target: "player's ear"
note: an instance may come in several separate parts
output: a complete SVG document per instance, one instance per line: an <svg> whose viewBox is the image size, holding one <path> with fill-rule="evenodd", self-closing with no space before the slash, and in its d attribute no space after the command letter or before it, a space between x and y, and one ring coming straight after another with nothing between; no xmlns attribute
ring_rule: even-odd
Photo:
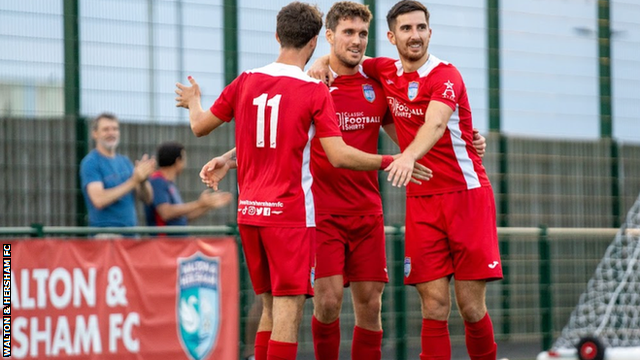
<svg viewBox="0 0 640 360"><path fill-rule="evenodd" d="M395 46L396 44L395 38L395 34L391 31L388 31L387 34L388 39L391 43L391 44Z"/></svg>
<svg viewBox="0 0 640 360"><path fill-rule="evenodd" d="M275 36L275 37L278 43L280 44L281 43L279 37L278 33L276 31Z"/></svg>
<svg viewBox="0 0 640 360"><path fill-rule="evenodd" d="M317 45L318 35L316 35L309 41L308 45L313 49L315 49Z"/></svg>
<svg viewBox="0 0 640 360"><path fill-rule="evenodd" d="M331 29L327 29L325 35L327 42L331 45L333 45L334 37L334 33Z"/></svg>

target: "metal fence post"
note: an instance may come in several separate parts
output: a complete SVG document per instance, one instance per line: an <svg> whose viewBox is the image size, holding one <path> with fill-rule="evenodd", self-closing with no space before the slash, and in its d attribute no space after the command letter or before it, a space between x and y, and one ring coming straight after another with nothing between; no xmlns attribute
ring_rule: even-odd
<svg viewBox="0 0 640 360"><path fill-rule="evenodd" d="M43 238L44 236L44 225L42 224L34 223L30 226L35 230L35 234L32 234L31 237Z"/></svg>
<svg viewBox="0 0 640 360"><path fill-rule="evenodd" d="M394 301L394 307L396 331L396 359L407 359L406 320L406 297L404 283L404 244L402 232L399 226L394 226L395 228L393 235L393 281L395 285L393 289Z"/></svg>
<svg viewBox="0 0 640 360"><path fill-rule="evenodd" d="M551 348L553 339L553 320L552 297L551 289L552 285L551 272L551 267L550 248L547 227L541 224L538 243L539 257L539 289L540 315L542 338L542 349L545 350Z"/></svg>

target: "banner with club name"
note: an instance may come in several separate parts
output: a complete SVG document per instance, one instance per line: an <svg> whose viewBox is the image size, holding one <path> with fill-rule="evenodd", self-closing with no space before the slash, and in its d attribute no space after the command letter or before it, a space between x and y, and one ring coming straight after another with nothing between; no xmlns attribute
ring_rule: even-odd
<svg viewBox="0 0 640 360"><path fill-rule="evenodd" d="M177 239L179 238L90 240L32 239L3 241L4 308L3 315L3 355L7 355L7 347L13 359L185 359L194 360L213 359L238 360L238 298L239 294L237 245L233 237Z"/></svg>

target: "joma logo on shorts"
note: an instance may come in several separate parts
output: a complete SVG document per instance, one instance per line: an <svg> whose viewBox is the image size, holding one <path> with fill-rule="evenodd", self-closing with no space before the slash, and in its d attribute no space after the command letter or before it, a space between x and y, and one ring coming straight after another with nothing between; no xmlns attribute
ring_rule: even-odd
<svg viewBox="0 0 640 360"><path fill-rule="evenodd" d="M499 263L498 261L494 261L492 264L488 264L488 267L492 269L494 269Z"/></svg>

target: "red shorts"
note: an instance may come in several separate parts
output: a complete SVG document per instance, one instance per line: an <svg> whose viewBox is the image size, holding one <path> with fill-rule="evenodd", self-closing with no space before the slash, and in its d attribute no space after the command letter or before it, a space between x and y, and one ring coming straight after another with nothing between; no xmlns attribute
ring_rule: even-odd
<svg viewBox="0 0 640 360"><path fill-rule="evenodd" d="M404 262L405 284L413 285L434 280L452 275L459 280L495 280L503 278L497 236L495 204L491 187L483 187L475 189L429 196L407 197L406 212L405 258Z"/></svg>
<svg viewBox="0 0 640 360"><path fill-rule="evenodd" d="M239 231L250 277L256 294L260 294L269 292L274 296L285 296L302 295L313 296L313 291L316 229L312 227L288 228L263 227L239 224Z"/></svg>
<svg viewBox="0 0 640 360"><path fill-rule="evenodd" d="M320 278L343 274L346 287L349 282L365 281L388 282L386 261L383 215L375 215L350 216L318 214L316 218L317 239L316 256L316 278Z"/></svg>

